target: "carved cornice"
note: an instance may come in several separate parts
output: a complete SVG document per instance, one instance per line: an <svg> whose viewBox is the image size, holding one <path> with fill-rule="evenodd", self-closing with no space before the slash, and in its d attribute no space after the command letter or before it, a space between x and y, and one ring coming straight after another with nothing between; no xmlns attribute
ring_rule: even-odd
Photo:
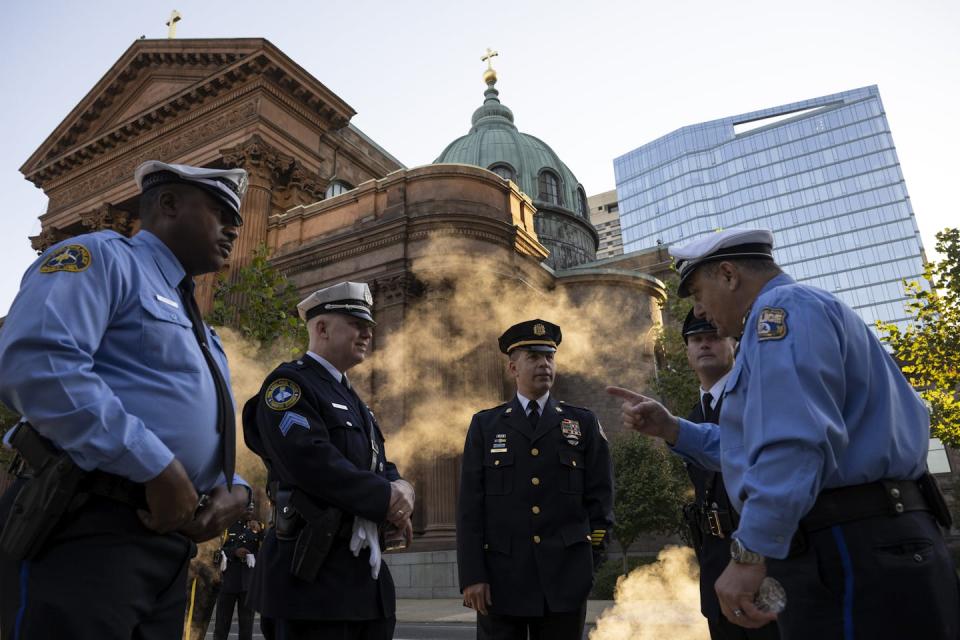
<svg viewBox="0 0 960 640"><path fill-rule="evenodd" d="M136 167L146 160L154 159L169 161L181 156L188 150L221 137L224 132L232 129L255 116L257 112L257 101L252 99L216 117L196 124L169 138L165 138L139 148L122 160L51 196L52 203L68 203L77 202L94 194L122 182L131 181Z"/></svg>
<svg viewBox="0 0 960 640"><path fill-rule="evenodd" d="M255 134L235 147L219 150L223 160L228 166L243 168L250 174L251 184L255 186L262 186L272 190L275 184L294 167L294 158L282 152L262 139L261 135ZM258 180L261 184L257 185Z"/></svg>
<svg viewBox="0 0 960 640"><path fill-rule="evenodd" d="M293 164L281 183L286 182L274 190L273 200L282 211L298 206L304 206L323 199L329 181L318 173L311 171L298 161L294 160Z"/></svg>
<svg viewBox="0 0 960 640"><path fill-rule="evenodd" d="M42 230L38 236L30 236L31 246L39 255L55 244L72 236L73 234L63 231L55 227L49 226Z"/></svg>
<svg viewBox="0 0 960 640"><path fill-rule="evenodd" d="M375 279L372 284L372 293L378 306L387 306L408 301L420 297L424 290L424 284L411 274L406 272L401 274Z"/></svg>
<svg viewBox="0 0 960 640"><path fill-rule="evenodd" d="M117 208L108 203L106 203L80 215L81 223L91 231L112 230L124 235L129 236L133 227L133 216L128 212Z"/></svg>

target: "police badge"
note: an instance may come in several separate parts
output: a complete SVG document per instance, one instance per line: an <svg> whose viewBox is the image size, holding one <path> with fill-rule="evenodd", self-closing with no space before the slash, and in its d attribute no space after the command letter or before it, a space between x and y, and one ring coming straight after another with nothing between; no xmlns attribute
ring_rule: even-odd
<svg viewBox="0 0 960 640"><path fill-rule="evenodd" d="M760 312L757 323L757 333L759 341L781 339L787 335L786 317L787 313L785 309L779 308L765 307Z"/></svg>
<svg viewBox="0 0 960 640"><path fill-rule="evenodd" d="M563 436L571 446L576 446L580 443L581 433L579 422L568 419L563 419L561 422L561 431Z"/></svg>

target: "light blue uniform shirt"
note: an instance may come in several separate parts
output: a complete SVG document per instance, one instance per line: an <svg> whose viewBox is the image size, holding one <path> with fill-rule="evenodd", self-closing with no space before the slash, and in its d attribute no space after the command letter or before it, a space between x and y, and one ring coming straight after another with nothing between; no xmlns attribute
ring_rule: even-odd
<svg viewBox="0 0 960 640"><path fill-rule="evenodd" d="M29 268L0 333L0 398L30 421L38 431L62 449L84 470L100 469L141 483L156 477L176 456L199 491L206 491L224 482L217 424L217 401L214 380L201 352L177 288L186 272L164 243L146 230L129 239L110 230L71 238L51 248ZM229 385L227 358L219 338L205 325L213 355Z"/></svg>
<svg viewBox="0 0 960 640"><path fill-rule="evenodd" d="M821 490L887 479L915 479L925 471L929 434L929 415L924 403L903 377L890 355L854 311L826 291L796 283L783 273L765 284L748 315L737 357L725 387L719 426L680 420L680 432L674 451L706 468L722 471L727 491L742 520L734 535L749 549L774 558L785 558L800 519L809 512Z"/></svg>

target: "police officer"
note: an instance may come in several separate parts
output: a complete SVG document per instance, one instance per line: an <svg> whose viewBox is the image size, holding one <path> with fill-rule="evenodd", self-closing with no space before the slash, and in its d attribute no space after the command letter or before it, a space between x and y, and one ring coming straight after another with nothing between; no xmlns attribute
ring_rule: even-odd
<svg viewBox="0 0 960 640"><path fill-rule="evenodd" d="M727 619L746 627L759 627L775 616L754 606L754 597L767 574L783 583L787 607L778 620L783 638L955 639L960 631L957 578L938 525L950 522L941 494L926 469L929 428L929 412L870 329L856 313L830 293L795 282L778 268L772 258L773 235L768 231L733 229L710 235L672 251L680 273L680 295L693 295L695 314L715 324L718 335L740 338L739 354L725 386L720 426L675 419L657 402L622 389L609 389L623 399L624 425L667 440L679 454L707 468L722 469L726 486L741 519L731 542L731 561L715 585L721 608Z"/></svg>
<svg viewBox="0 0 960 640"><path fill-rule="evenodd" d="M299 359L279 365L264 381L261 391L244 407L244 431L248 446L263 458L269 472L270 491L277 508L274 526L267 532L251 584L250 603L260 612L265 636L290 640L321 638L390 639L395 626L395 590L388 567L382 561L378 528L389 524L403 531L409 544L412 534L413 490L385 455L383 436L376 418L349 383L346 372L363 361L369 353L375 323L371 311L373 300L367 284L347 281L315 292L298 305L300 317L307 323L310 350Z"/></svg>
<svg viewBox="0 0 960 640"><path fill-rule="evenodd" d="M262 536L261 525L258 520L237 520L225 533L225 537L219 551L219 560L222 573L222 578L216 606L216 618L214 632L214 640L227 640L232 623L234 607L237 611L239 640L252 640L254 612L246 601L253 568L255 564Z"/></svg>
<svg viewBox="0 0 960 640"><path fill-rule="evenodd" d="M140 206L141 231L130 239L110 230L77 236L51 247L28 270L0 334L0 398L28 421L12 436L26 462L27 474L37 474L42 466L38 451L50 450L68 454L63 466L87 471L72 502L47 539L25 559L3 556L0 570L3 638L53 638L68 633L74 639L172 638L182 635L187 565L197 542L212 538L243 514L250 498L249 488L234 482L235 423L226 357L218 336L202 322L192 293L194 276L220 270L237 237L247 173L238 169L207 169L150 161L138 167L134 176L142 192ZM39 479L20 479L3 498L0 515L5 520L4 539L8 543L33 506L26 496L38 486Z"/></svg>
<svg viewBox="0 0 960 640"><path fill-rule="evenodd" d="M595 415L590 410L555 401L550 393L556 373L555 353L562 337L559 326L537 318L511 326L499 339L500 351L509 356L508 371L515 381L518 394L508 403L474 414L465 442L458 504L457 537L460 584L465 604L478 612L477 637L482 639L521 640L578 640L583 636L586 602L608 530L612 525L613 481L608 441Z"/></svg>
<svg viewBox="0 0 960 640"><path fill-rule="evenodd" d="M695 500L684 509L690 528L700 569L701 612L707 619L712 640L775 640L779 637L775 623L770 623L759 629L747 629L733 624L722 615L714 587L715 583L730 560L730 536L736 527L737 515L731 504L719 472L704 468L691 460L685 460L685 466L695 490ZM700 382L699 399L687 417L693 423L718 423L722 401L722 392L734 361L735 339L728 337L719 337L714 326L702 318L697 318L691 309L683 322L682 333L686 346L688 363Z"/></svg>

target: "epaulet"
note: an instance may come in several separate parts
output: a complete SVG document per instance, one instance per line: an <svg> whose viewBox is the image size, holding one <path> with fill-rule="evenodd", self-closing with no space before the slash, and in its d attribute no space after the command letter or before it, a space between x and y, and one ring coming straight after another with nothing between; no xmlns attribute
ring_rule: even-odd
<svg viewBox="0 0 960 640"><path fill-rule="evenodd" d="M558 405L562 405L563 408L568 408L583 411L590 413L594 413L591 409L571 404L561 400L562 401L558 401Z"/></svg>
<svg viewBox="0 0 960 640"><path fill-rule="evenodd" d="M113 230L102 230L104 231L95 232L87 235L94 236L100 236L103 241L118 241L128 245L132 245L132 239Z"/></svg>
<svg viewBox="0 0 960 640"><path fill-rule="evenodd" d="M294 370L301 370L307 368L308 364L305 362L304 358L298 358L295 360L293 360L282 363L278 366L276 370L278 371L282 369L287 370L293 369Z"/></svg>
<svg viewBox="0 0 960 640"><path fill-rule="evenodd" d="M501 410L508 406L511 403L504 403L497 406L482 410L477 412L476 415L482 415L487 414Z"/></svg>

